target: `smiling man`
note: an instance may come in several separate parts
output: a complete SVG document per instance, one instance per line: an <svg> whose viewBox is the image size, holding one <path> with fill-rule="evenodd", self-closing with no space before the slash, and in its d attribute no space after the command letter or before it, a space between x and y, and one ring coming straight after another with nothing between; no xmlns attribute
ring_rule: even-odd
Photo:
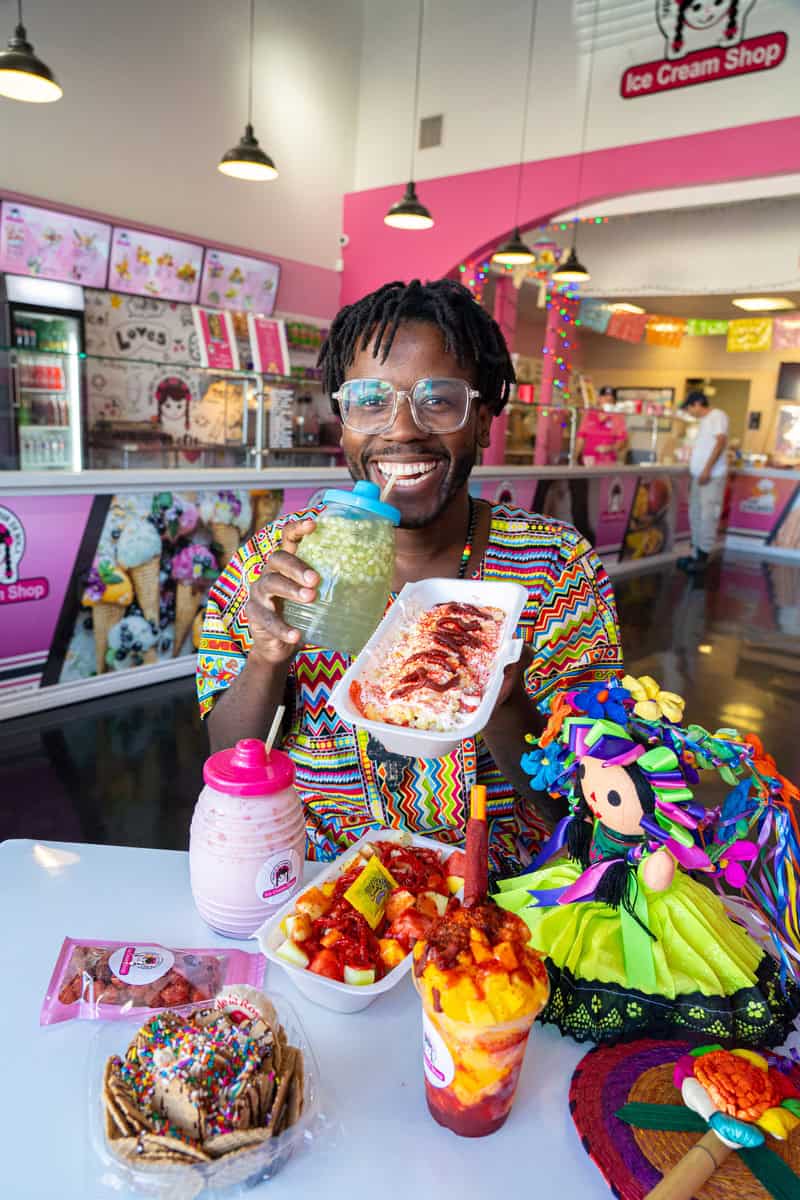
<svg viewBox="0 0 800 1200"><path fill-rule="evenodd" d="M470 785L479 781L487 786L491 860L505 871L530 857L545 830L561 813L549 795L531 792L520 764L526 733L542 729L535 705L557 690L605 680L620 670L621 654L612 590L602 566L586 540L573 527L522 510L496 506L469 496L468 480L480 448L488 445L491 421L505 406L515 375L500 328L465 288L450 279L423 284L390 283L338 313L321 354L325 387L342 422L342 444L351 476L381 484L395 476L391 501L400 511L393 591L409 582L431 577L513 580L525 586L529 597L517 630L527 647L519 666L508 668L497 705L481 736L465 739L444 759L420 760L387 753L375 739L343 723L324 701L350 660L331 650L301 645L301 635L281 619L283 600L314 601L318 576L302 560L302 539L314 528L313 513L294 513L263 528L239 551L211 590L198 662L198 693L214 750L244 737L264 737L279 703L288 706L281 746L292 756L305 809L309 858L332 858L369 828L399 825L450 843L463 841Z"/></svg>

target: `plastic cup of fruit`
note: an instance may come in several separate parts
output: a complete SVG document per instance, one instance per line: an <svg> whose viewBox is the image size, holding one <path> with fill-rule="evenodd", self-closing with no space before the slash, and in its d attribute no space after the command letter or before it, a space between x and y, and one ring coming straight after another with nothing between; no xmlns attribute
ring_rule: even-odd
<svg viewBox="0 0 800 1200"><path fill-rule="evenodd" d="M485 1025L455 1020L442 1011L436 1011L415 976L414 981L421 998L423 1010L423 1065L428 1109L436 1122L462 1137L482 1137L493 1133L504 1124L512 1108L531 1028L541 1006L507 1022Z"/></svg>

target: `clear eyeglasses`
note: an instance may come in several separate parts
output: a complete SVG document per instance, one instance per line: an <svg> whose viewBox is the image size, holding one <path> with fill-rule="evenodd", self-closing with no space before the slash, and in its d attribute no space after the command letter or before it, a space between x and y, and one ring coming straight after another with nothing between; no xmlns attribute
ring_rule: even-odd
<svg viewBox="0 0 800 1200"><path fill-rule="evenodd" d="M434 433L452 433L463 427L468 418L472 401L479 398L480 392L461 379L439 378L425 378L416 382L410 390L397 389L388 381L377 379L356 379L345 381L332 398L338 402L343 423L348 428L362 433L379 434L388 431L395 421L400 400L408 399L415 424L423 431Z"/></svg>

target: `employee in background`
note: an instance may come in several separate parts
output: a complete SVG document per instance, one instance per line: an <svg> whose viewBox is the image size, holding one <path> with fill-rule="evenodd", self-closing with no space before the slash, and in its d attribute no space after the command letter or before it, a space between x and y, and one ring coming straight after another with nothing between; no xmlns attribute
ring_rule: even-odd
<svg viewBox="0 0 800 1200"><path fill-rule="evenodd" d="M627 426L623 415L612 411L605 411L609 406L613 409L616 402L615 390L609 386L600 389L598 401L602 408L587 409L584 413L577 433L576 444L576 456L578 462L588 466L614 464L622 460L628 444Z"/></svg>
<svg viewBox="0 0 800 1200"><path fill-rule="evenodd" d="M692 546L692 555L678 560L677 566L691 574L702 574L715 544L726 484L727 469L728 417L722 410L711 408L705 393L693 390L687 397L680 409L699 422L696 436L692 446L689 464L690 478L690 522Z"/></svg>

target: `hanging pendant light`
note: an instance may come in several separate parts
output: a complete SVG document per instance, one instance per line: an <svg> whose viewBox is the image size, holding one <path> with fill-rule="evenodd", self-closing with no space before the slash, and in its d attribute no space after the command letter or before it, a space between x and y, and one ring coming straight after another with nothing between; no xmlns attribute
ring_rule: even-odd
<svg viewBox="0 0 800 1200"><path fill-rule="evenodd" d="M524 95L519 158L517 176L515 210L515 225L511 237L501 244L491 256L491 262L499 266L527 266L535 262L537 256L522 239L519 227L519 220L522 178L525 150L531 74L538 0L532 0L529 33L528 55Z"/></svg>
<svg viewBox="0 0 800 1200"><path fill-rule="evenodd" d="M573 244L566 259L556 268L551 277L556 283L587 282L591 277L589 271L581 264L577 257L575 248Z"/></svg>
<svg viewBox="0 0 800 1200"><path fill-rule="evenodd" d="M384 218L384 223L390 227L406 230L424 230L433 227L434 219L425 205L421 203L417 195L414 179L415 153L418 124L419 92L424 16L424 0L419 0L417 51L413 114L410 178L403 197L390 207Z"/></svg>
<svg viewBox="0 0 800 1200"><path fill-rule="evenodd" d="M589 110L590 105L598 11L598 0L594 0L593 20L589 62L584 102L584 107L579 164L576 191L575 209L578 209L581 195ZM575 221L571 248L566 258L551 275L555 283L587 282L591 277L589 271L577 258L577 235L578 217Z"/></svg>
<svg viewBox="0 0 800 1200"><path fill-rule="evenodd" d="M512 236L499 246L492 256L491 261L496 264L504 266L513 266L528 265L535 261L535 254L521 238L519 228L515 227Z"/></svg>
<svg viewBox="0 0 800 1200"><path fill-rule="evenodd" d="M388 211L384 219L386 224L398 229L417 230L431 228L434 222L429 210L419 201L414 182L409 181L402 199L396 202Z"/></svg>
<svg viewBox="0 0 800 1200"><path fill-rule="evenodd" d="M22 0L18 0L18 22L13 36L9 39L7 49L0 52L0 95L15 100L34 103L47 103L62 98L63 90L47 65L35 55L33 46L27 41L27 33L22 20Z"/></svg>
<svg viewBox="0 0 800 1200"><path fill-rule="evenodd" d="M272 159L261 147L255 135L252 120L253 96L253 73L255 0L250 1L250 43L248 105L248 120L243 134L236 146L226 152L218 164L218 170L224 174L239 179L251 181L267 181L277 178L278 172Z"/></svg>

